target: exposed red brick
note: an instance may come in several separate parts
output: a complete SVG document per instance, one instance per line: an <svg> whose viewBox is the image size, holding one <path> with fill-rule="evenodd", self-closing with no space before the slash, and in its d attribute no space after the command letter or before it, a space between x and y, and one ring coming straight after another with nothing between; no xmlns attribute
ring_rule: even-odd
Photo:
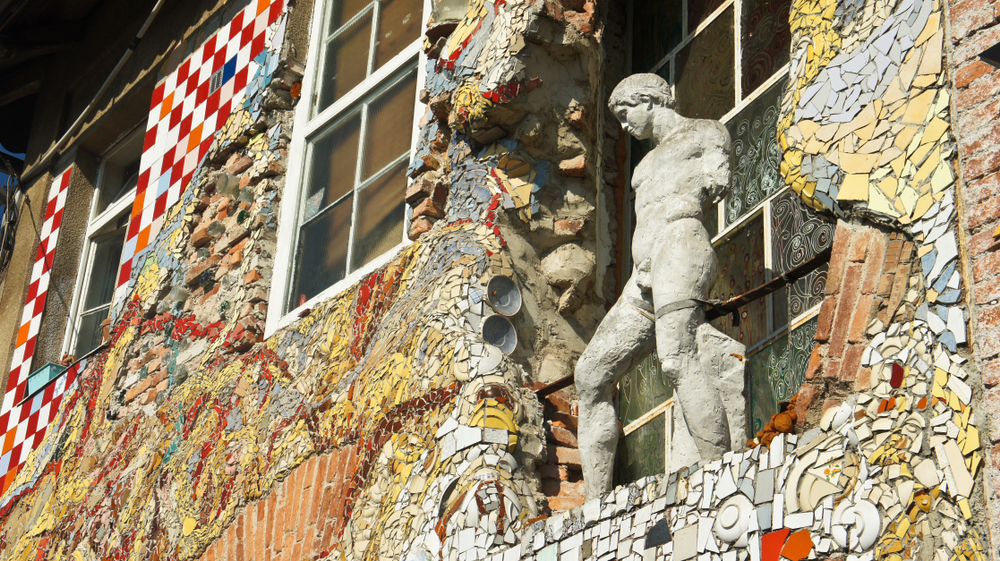
<svg viewBox="0 0 1000 561"><path fill-rule="evenodd" d="M872 386L871 381L871 369L867 367L861 367L859 370L855 380L854 387L855 392L870 390Z"/></svg>
<svg viewBox="0 0 1000 561"><path fill-rule="evenodd" d="M908 289L910 266L909 264L899 264L895 276L893 286L888 303L888 309L891 314L894 314L897 308L902 301L905 294Z"/></svg>
<svg viewBox="0 0 1000 561"><path fill-rule="evenodd" d="M853 382L857 377L858 372L860 368L862 356L864 351L864 345L856 344L848 347L845 353L838 376L838 379L843 382Z"/></svg>
<svg viewBox="0 0 1000 561"><path fill-rule="evenodd" d="M891 293L894 279L894 275L890 273L886 273L881 276L876 292L879 297L888 297Z"/></svg>
<svg viewBox="0 0 1000 561"><path fill-rule="evenodd" d="M987 74L993 73L996 70L990 65L985 63L980 60L974 60L962 66L955 72L955 88L964 88L968 86L977 79Z"/></svg>
<svg viewBox="0 0 1000 561"><path fill-rule="evenodd" d="M810 357L805 375L806 380L812 380L820 370L822 366L823 356L820 351L820 345L815 345L811 354Z"/></svg>
<svg viewBox="0 0 1000 561"><path fill-rule="evenodd" d="M830 379L836 379L839 375L842 363L841 359L831 359L827 361L827 362L823 370L823 377Z"/></svg>
<svg viewBox="0 0 1000 561"><path fill-rule="evenodd" d="M839 292L841 283L843 279L851 237L851 230L839 224L835 231L828 274L826 288L826 295L833 295Z"/></svg>
<svg viewBox="0 0 1000 561"><path fill-rule="evenodd" d="M984 386L988 388L992 388L1000 384L1000 360L994 360L984 364L982 372L982 378Z"/></svg>
<svg viewBox="0 0 1000 561"><path fill-rule="evenodd" d="M795 408L797 416L797 425L801 427L806 425L807 414L814 400L819 393L819 389L812 385L807 383L802 385L796 395L796 401Z"/></svg>
<svg viewBox="0 0 1000 561"><path fill-rule="evenodd" d="M867 228L855 233L852 237L848 258L852 262L860 262L866 259L871 241L872 235L872 230Z"/></svg>
<svg viewBox="0 0 1000 561"><path fill-rule="evenodd" d="M222 259L222 255L216 254L190 268L189 268L185 276L185 283L188 285L194 285L199 283L202 273L218 265Z"/></svg>
<svg viewBox="0 0 1000 561"><path fill-rule="evenodd" d="M433 226L434 221L424 215L413 219L411 222L408 232L408 238L412 241L416 241L422 234L431 230Z"/></svg>
<svg viewBox="0 0 1000 561"><path fill-rule="evenodd" d="M832 331L834 318L837 302L836 296L827 296L824 300L821 306L818 318L818 325L814 340L818 342L827 342L830 338Z"/></svg>
<svg viewBox="0 0 1000 561"><path fill-rule="evenodd" d="M548 463L554 463L561 464L573 469L580 469L580 454L578 450L561 446L548 446Z"/></svg>
<svg viewBox="0 0 1000 561"><path fill-rule="evenodd" d="M868 257L865 261L864 277L862 283L861 288L862 294L871 294L875 293L882 275L887 246L887 239L882 235L876 232L873 236L873 239L868 252Z"/></svg>
<svg viewBox="0 0 1000 561"><path fill-rule="evenodd" d="M1000 299L1000 277L977 282L974 293L976 303L981 305L990 303L994 300Z"/></svg>
<svg viewBox="0 0 1000 561"><path fill-rule="evenodd" d="M857 343L865 340L867 327L871 320L871 315L874 298L871 294L862 294L858 299L856 304L853 318L851 322L848 337L849 343Z"/></svg>
<svg viewBox="0 0 1000 561"><path fill-rule="evenodd" d="M1000 411L1000 387L995 387L988 390L987 391L983 401L983 407L984 411L992 412L994 414L987 415L989 439L992 444L997 444L1000 440Z"/></svg>
<svg viewBox="0 0 1000 561"><path fill-rule="evenodd" d="M547 417L552 421L553 425L561 426L575 432L578 430L578 418L572 415L560 412L556 412Z"/></svg>
<svg viewBox="0 0 1000 561"><path fill-rule="evenodd" d="M554 222L554 234L562 236L575 236L579 235L584 225L584 220L580 219L575 220L562 220Z"/></svg>
<svg viewBox="0 0 1000 561"><path fill-rule="evenodd" d="M253 283L261 279L263 277L257 269L253 269L247 273L244 278L244 285L248 285Z"/></svg>
<svg viewBox="0 0 1000 561"><path fill-rule="evenodd" d="M585 496L581 493L580 495L567 497L549 497L548 500L550 511L555 512L562 512L581 506L585 501Z"/></svg>
<svg viewBox="0 0 1000 561"><path fill-rule="evenodd" d="M423 199L413 210L412 216L417 217L425 216L427 217L439 219L444 217L444 212L441 206L434 202L432 198L428 197Z"/></svg>
<svg viewBox="0 0 1000 561"><path fill-rule="evenodd" d="M976 283L995 277L1000 273L1000 252L995 251L990 253L984 254L977 257L972 266L973 272L973 278ZM997 200L1000 201L1000 196Z"/></svg>
<svg viewBox="0 0 1000 561"><path fill-rule="evenodd" d="M571 177L584 177L586 174L586 157L582 154L573 158L561 161L559 164L559 170L560 174Z"/></svg>
<svg viewBox="0 0 1000 561"><path fill-rule="evenodd" d="M248 156L244 156L234 153L229 159L226 165L226 172L234 176L242 174L254 164L254 160Z"/></svg>
<svg viewBox="0 0 1000 561"><path fill-rule="evenodd" d="M578 448L577 436L567 429L555 426L551 426L549 432L552 442L558 443L558 444L572 448Z"/></svg>
<svg viewBox="0 0 1000 561"><path fill-rule="evenodd" d="M847 340L855 307L859 295L860 275L863 266L853 262L846 270L843 289L839 299L830 340L829 356L837 358L841 357Z"/></svg>

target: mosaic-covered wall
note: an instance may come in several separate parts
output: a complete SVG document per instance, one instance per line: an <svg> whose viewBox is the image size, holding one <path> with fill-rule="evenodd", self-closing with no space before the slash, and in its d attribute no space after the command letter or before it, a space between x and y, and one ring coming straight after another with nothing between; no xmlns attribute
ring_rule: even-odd
<svg viewBox="0 0 1000 561"><path fill-rule="evenodd" d="M129 268L123 268L119 301L107 344L82 366L62 406L0 502L0 545L5 557L21 558L42 552L47 559L214 558L213 543L254 508L262 508L319 458L338 458L326 477L338 491L336 514L316 542L270 543L257 558L395 558L420 549L476 560L492 549L518 543L516 531L546 510L535 467L547 454L540 409L526 375L558 377L567 357L584 343L575 330L594 326L602 308L593 294L595 235L582 227L594 214L593 167L584 156L594 143L581 114L591 108L595 76L579 68L580 88L550 89L531 103L550 106L556 99L566 110L538 119L525 100L559 65L535 67L523 54L572 60L593 47L593 10L547 12L542 32L534 5L481 2L474 5L446 44L428 44L428 110L411 175L417 188L431 181L448 186L440 214L414 212L414 242L356 285L314 308L283 330L263 339L280 203L297 195L285 182L293 110L301 84L285 59L284 28L294 8L271 10L267 2L253 2L229 29L238 65L246 63L246 88L223 123L191 130L184 113L205 100L200 84L215 68L200 54L205 63L187 78L174 73L158 86L152 105L144 164L165 171L136 198L129 241L138 240ZM485 297L486 282L501 275L520 284L525 308L516 318L520 340L511 358L482 340L481 326L492 311ZM259 52L245 62L240 45L252 33L263 33ZM168 145L182 131L191 133L180 152ZM223 62L223 83L243 80ZM553 24L574 37L555 38Z"/></svg>
<svg viewBox="0 0 1000 561"><path fill-rule="evenodd" d="M834 557L853 559L984 559L977 374L963 351L966 335L956 231L953 149L942 49L944 25L940 0L797 0L791 7L791 69L778 130L784 157L780 176L814 207L852 221L839 223L818 334L828 321L835 333L809 356L809 381L797 396L801 433L620 488L608 496L546 520L535 470L546 454L541 411L527 378L563 372L595 321L603 304L593 291L601 264L592 225L599 200L591 183L603 168L593 135L599 130L599 7L592 3L541 4L474 1L452 34L427 43L426 113L410 175L423 192L409 229L414 240L382 267L268 338L263 337L279 208L296 192L285 181L297 78L283 70L281 44L266 42L258 74L201 159L141 261L132 263L130 284L106 347L88 360L42 439L0 501L0 550L11 559L213 559L231 552L254 559L651 559L753 561ZM483 341L479 329L490 310L483 298L486 282L498 274L514 279L524 296L515 351L509 357ZM914 259L871 259L876 286L891 272L886 312L844 304L852 266L895 241L911 243ZM329 509L320 535L316 514L295 505L323 479L324 500L308 509ZM275 542L230 546L219 538L245 540L253 516ZM315 536L274 529L294 506ZM838 379L849 354L868 381ZM239 190L218 192L221 171L240 178ZM856 337L836 329L840 322L862 325Z"/></svg>

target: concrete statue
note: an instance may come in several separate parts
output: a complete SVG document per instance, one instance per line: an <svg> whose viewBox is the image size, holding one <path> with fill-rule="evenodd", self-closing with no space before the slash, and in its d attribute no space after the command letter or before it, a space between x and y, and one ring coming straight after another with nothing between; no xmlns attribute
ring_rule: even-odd
<svg viewBox="0 0 1000 561"><path fill-rule="evenodd" d="M618 380L655 349L664 374L675 390L675 400L690 434L685 461L722 456L743 433L743 346L706 324L706 302L719 273L716 256L703 220L728 191L730 181L728 132L719 121L688 119L677 114L670 86L656 74L637 74L624 79L612 93L609 106L627 132L637 138L652 141L654 147L636 167L631 181L636 195L636 226L632 246L634 269L621 296L600 325L575 367L575 379L580 405L579 442L587 500L594 499L610 490L619 430L612 398Z"/></svg>

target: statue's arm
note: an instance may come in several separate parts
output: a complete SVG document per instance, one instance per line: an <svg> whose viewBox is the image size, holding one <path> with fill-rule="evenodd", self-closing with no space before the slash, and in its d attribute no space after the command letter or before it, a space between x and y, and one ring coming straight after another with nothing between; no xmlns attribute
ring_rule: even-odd
<svg viewBox="0 0 1000 561"><path fill-rule="evenodd" d="M706 179L706 199L715 204L719 202L728 194L731 179L730 160L731 144L729 134L725 127L717 121L711 121L714 130L709 136L710 140L702 160Z"/></svg>

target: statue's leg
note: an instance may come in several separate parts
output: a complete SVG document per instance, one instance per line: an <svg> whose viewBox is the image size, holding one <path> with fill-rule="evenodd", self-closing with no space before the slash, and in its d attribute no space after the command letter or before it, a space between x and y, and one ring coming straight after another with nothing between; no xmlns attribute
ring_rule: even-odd
<svg viewBox="0 0 1000 561"><path fill-rule="evenodd" d="M663 372L674 387L675 397L679 403L689 430L703 459L717 458L731 449L730 432L723 404L715 383L702 370L699 358L696 334L698 328L705 320L705 312L701 306L689 306L667 312L656 320L656 346Z"/></svg>
<svg viewBox="0 0 1000 561"><path fill-rule="evenodd" d="M616 383L627 371L652 352L655 340L654 323L650 316L624 301L630 293L639 293L631 280L625 291L625 296L617 302L602 322L577 363L575 371L575 384L578 392L580 412L578 438L587 500L597 498L611 490L615 455L618 440L619 428L612 399Z"/></svg>

